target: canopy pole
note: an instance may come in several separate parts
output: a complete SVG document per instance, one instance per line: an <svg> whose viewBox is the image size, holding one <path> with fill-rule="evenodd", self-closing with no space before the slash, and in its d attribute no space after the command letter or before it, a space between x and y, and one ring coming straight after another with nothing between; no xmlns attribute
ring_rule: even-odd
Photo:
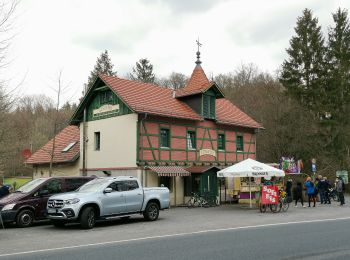
<svg viewBox="0 0 350 260"><path fill-rule="evenodd" d="M252 208L252 202L251 189L251 177L249 177L249 186L250 200L250 208Z"/></svg>

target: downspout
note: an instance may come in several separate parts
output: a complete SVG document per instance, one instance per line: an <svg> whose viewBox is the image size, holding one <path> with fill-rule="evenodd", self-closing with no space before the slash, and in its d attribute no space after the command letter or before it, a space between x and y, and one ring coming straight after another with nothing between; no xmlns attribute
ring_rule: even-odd
<svg viewBox="0 0 350 260"><path fill-rule="evenodd" d="M87 176L86 169L86 108L84 108L83 121L83 125L82 123L83 128L82 131L83 129L82 146L82 159L83 163L82 168L82 176Z"/></svg>
<svg viewBox="0 0 350 260"><path fill-rule="evenodd" d="M140 128L139 135L140 135L138 139L139 139L140 151L140 161L143 161L143 139L141 139L142 135L143 124L145 119L146 119L148 115L146 112L144 115L144 118L141 119L140 124ZM146 187L147 183L147 179L145 175L145 167L143 166L141 166L141 172L142 174L141 183L143 187Z"/></svg>

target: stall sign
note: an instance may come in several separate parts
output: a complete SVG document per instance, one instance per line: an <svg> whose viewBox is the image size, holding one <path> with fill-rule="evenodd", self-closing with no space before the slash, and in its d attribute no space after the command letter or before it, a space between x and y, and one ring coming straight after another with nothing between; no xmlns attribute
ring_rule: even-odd
<svg viewBox="0 0 350 260"><path fill-rule="evenodd" d="M262 204L278 204L279 200L279 191L277 186L272 186L272 185L270 186L263 186L262 189Z"/></svg>

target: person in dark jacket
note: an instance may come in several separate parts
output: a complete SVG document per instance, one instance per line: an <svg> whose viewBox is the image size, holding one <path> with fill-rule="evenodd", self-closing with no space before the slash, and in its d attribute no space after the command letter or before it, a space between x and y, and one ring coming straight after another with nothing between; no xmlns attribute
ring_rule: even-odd
<svg viewBox="0 0 350 260"><path fill-rule="evenodd" d="M305 208L303 200L302 191L302 186L301 182L298 182L295 190L295 207L297 207L297 204L300 199L302 207L304 207Z"/></svg>
<svg viewBox="0 0 350 260"><path fill-rule="evenodd" d="M287 199L288 203L292 202L292 188L293 182L292 184L292 179L289 178L286 183L286 187Z"/></svg>
<svg viewBox="0 0 350 260"><path fill-rule="evenodd" d="M304 185L306 187L308 196L308 200L309 206L308 206L309 208L312 200L313 202L313 207L315 207L316 203L315 186L313 182L311 181L311 177L308 177L305 182Z"/></svg>
<svg viewBox="0 0 350 260"><path fill-rule="evenodd" d="M329 191L331 187L331 185L327 178L328 177L324 177L325 183L325 204L331 204L330 196L328 195L330 195L329 192L331 191Z"/></svg>
<svg viewBox="0 0 350 260"><path fill-rule="evenodd" d="M319 179L317 185L316 189L317 188L318 189L320 196L320 204L326 204L326 194L325 196L326 191L326 187L327 185L323 177L320 174Z"/></svg>
<svg viewBox="0 0 350 260"><path fill-rule="evenodd" d="M0 180L0 198L4 197L9 194L9 187L4 185L3 184Z"/></svg>

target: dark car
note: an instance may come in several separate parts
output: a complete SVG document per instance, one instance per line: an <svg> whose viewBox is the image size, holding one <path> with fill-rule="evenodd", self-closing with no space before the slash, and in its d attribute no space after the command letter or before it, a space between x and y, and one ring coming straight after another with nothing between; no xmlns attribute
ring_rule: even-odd
<svg viewBox="0 0 350 260"><path fill-rule="evenodd" d="M16 223L18 227L28 227L32 225L35 220L42 220L46 218L46 209L48 198L54 194L74 191L87 182L93 179L93 177L51 177L49 178L41 178L30 181L12 193L0 199L0 213L4 223Z"/></svg>

